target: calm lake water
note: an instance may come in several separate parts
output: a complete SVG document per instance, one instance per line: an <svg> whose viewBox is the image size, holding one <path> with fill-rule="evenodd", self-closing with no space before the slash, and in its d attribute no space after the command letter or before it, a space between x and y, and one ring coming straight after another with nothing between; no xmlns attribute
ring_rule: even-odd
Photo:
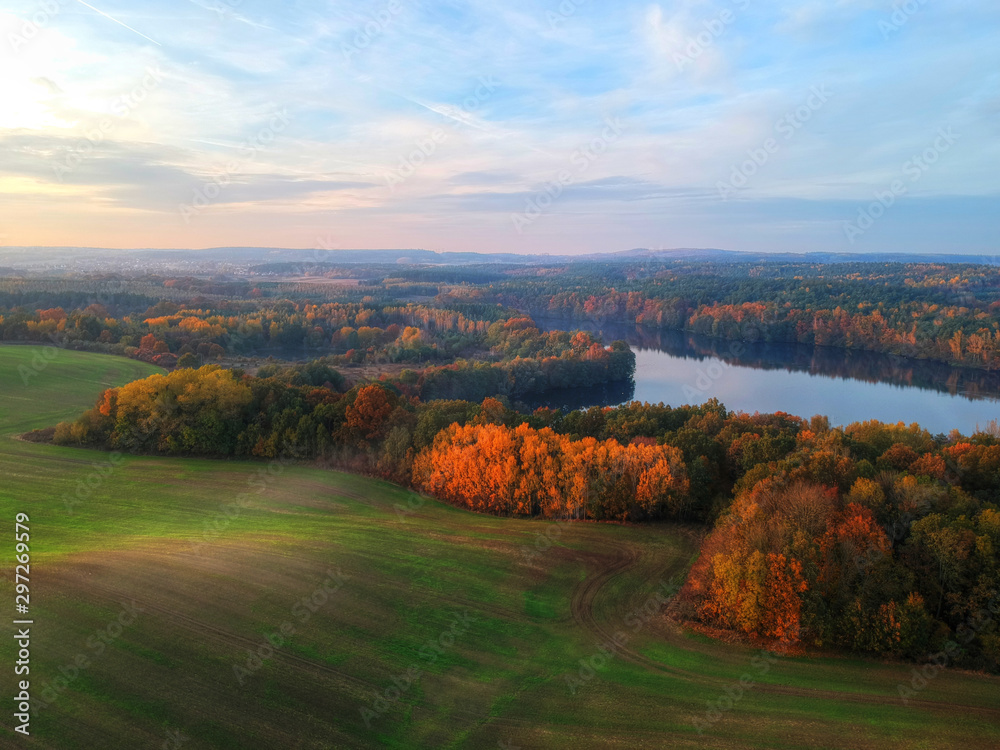
<svg viewBox="0 0 1000 750"><path fill-rule="evenodd" d="M548 329L588 329L601 334L606 343L619 338L630 343L637 356L635 383L561 392L530 404L577 408L594 405L614 405L634 400L674 405L699 404L715 396L730 409L753 413L783 411L800 416L827 415L834 426L873 419L889 423L916 422L933 433L947 433L955 428L968 435L994 418L1000 421L1000 374L874 353L797 345L736 342L706 338L672 331L653 331L631 327L560 321L538 321Z"/></svg>

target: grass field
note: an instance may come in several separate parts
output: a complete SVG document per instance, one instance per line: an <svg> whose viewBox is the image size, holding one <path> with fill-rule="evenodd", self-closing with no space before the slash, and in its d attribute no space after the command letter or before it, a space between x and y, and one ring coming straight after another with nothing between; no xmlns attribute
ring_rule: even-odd
<svg viewBox="0 0 1000 750"><path fill-rule="evenodd" d="M13 616L14 515L29 513L31 530L32 694L51 703L32 718L32 737L14 734L10 709L3 714L2 748L303 748L995 748L1000 746L1000 680L943 671L905 706L896 691L914 667L846 659L759 658L760 650L726 645L681 630L659 615L656 594L674 576L682 576L696 549L695 535L677 526L558 525L469 514L380 481L310 468L237 462L126 457L17 441L14 435L73 416L91 405L102 388L144 376L153 368L130 360L64 351L25 386L18 371L34 354L29 347L0 347L0 506L3 510L4 605ZM7 635L0 649L5 704L14 696L14 641ZM523 553L546 531L557 541L532 557ZM709 702L726 709L706 718ZM741 675L755 683L738 689Z"/></svg>

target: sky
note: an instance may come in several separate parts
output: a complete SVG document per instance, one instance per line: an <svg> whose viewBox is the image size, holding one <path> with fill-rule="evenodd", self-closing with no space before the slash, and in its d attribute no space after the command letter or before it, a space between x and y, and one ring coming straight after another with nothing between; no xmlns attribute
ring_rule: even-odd
<svg viewBox="0 0 1000 750"><path fill-rule="evenodd" d="M671 2L339 0L335 2L240 0L25 0L0 0L0 245L197 248L229 245L320 248L423 248L428 250L573 254L642 248L707 247L749 251L930 252L1000 254L1000 6L993 0L732 0Z"/></svg>

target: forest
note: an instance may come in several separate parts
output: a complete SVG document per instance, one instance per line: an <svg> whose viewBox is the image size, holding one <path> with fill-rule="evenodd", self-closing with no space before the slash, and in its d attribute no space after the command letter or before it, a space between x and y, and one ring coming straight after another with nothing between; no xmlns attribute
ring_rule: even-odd
<svg viewBox="0 0 1000 750"><path fill-rule="evenodd" d="M407 266L322 263L258 266L250 279L207 280L198 278L93 276L82 279L0 278L0 341L58 340L66 345L151 360L169 366L188 353L202 364L227 356L266 351L285 358L333 354L347 361L444 362L481 353L489 325L525 315L559 319L568 331L576 320L635 325L653 331L684 331L724 339L793 343L887 353L991 371L1000 370L1000 282L994 266L967 264L897 263L765 263L645 260L542 265Z"/></svg>
<svg viewBox="0 0 1000 750"><path fill-rule="evenodd" d="M408 266L322 263L257 266L251 279L210 280L195 278L91 276L84 279L0 278L0 341L56 340L72 346L171 363L189 353L203 363L229 355L268 351L282 357L333 354L350 361L448 361L477 351L490 324L524 315L560 319L569 331L574 321L607 321L653 330L685 331L725 339L795 343L887 353L993 371L1000 369L1000 287L995 266L968 264L896 263L752 263L638 259L622 261L539 265ZM400 337L408 327L421 330L421 336ZM351 283L311 284L324 279Z"/></svg>
<svg viewBox="0 0 1000 750"><path fill-rule="evenodd" d="M686 616L707 626L764 639L796 638L809 646L917 658L957 638L963 649L957 663L977 669L1000 669L1000 632L994 619L970 625L980 612L996 611L1000 577L1000 430L938 438L917 427L867 422L832 429L823 417L730 413L719 402L677 407L636 403L564 413L543 408L529 415L509 409L499 399L423 401L386 381L343 390L344 378L324 364L275 368L260 378L210 365L197 369L184 368L106 391L93 410L36 438L130 452L229 457L294 457L386 477L471 510L502 515L638 523L670 518L712 527L681 595Z"/></svg>
<svg viewBox="0 0 1000 750"><path fill-rule="evenodd" d="M1000 432L994 423L972 435L933 435L918 427L867 422L832 428L824 417L731 412L715 399L697 405L637 403L574 410L528 409L521 400L546 391L629 381L636 357L625 343L574 330L573 322L610 321L654 332L679 331L730 340L789 342L879 352L965 366L989 377L1000 368L1000 276L986 267L918 264L742 264L630 261L626 262L453 268L337 265L258 269L250 279L137 278L11 278L0 281L0 340L115 353L161 365L167 372L109 390L81 418L28 434L28 439L138 453L271 460L284 457L380 476L470 510L498 515L622 523L683 522L704 529L705 539L677 601L675 616L706 631L765 641L793 639L805 647L913 659L959 644L955 665L1000 671Z"/></svg>
<svg viewBox="0 0 1000 750"><path fill-rule="evenodd" d="M541 316L634 323L650 329L682 330L713 337L751 341L786 342L874 351L992 370L1000 369L1000 302L996 270L990 266L929 264L679 264L637 264L599 273L586 269L570 274L571 281L521 277L498 286L483 297L527 310Z"/></svg>

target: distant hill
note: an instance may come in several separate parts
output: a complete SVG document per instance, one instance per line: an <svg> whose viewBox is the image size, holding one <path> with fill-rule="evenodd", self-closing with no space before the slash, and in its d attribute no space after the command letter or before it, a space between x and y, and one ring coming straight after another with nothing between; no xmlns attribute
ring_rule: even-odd
<svg viewBox="0 0 1000 750"><path fill-rule="evenodd" d="M945 254L865 253L836 253L822 252L800 253L762 253L735 251L710 248L679 248L662 250L636 249L615 253L586 256L586 259L622 259L695 260L744 263L753 262L817 263L822 264L860 262L889 263L970 263L995 265L1000 264L1000 256Z"/></svg>
<svg viewBox="0 0 1000 750"><path fill-rule="evenodd" d="M76 247L20 247L0 247L0 260L7 274L22 269L61 272L71 270L147 270L151 272L204 272L209 267L225 267L232 271L270 264L363 263L425 265L500 264L528 265L562 263L660 261L707 261L721 263L758 263L771 262L824 264L859 262L886 263L953 263L1000 264L1000 256L945 254L859 253L767 253L734 251L715 248L635 249L615 252L574 255L459 252L439 252L420 249L307 249L248 247L220 247L201 249L115 249Z"/></svg>

